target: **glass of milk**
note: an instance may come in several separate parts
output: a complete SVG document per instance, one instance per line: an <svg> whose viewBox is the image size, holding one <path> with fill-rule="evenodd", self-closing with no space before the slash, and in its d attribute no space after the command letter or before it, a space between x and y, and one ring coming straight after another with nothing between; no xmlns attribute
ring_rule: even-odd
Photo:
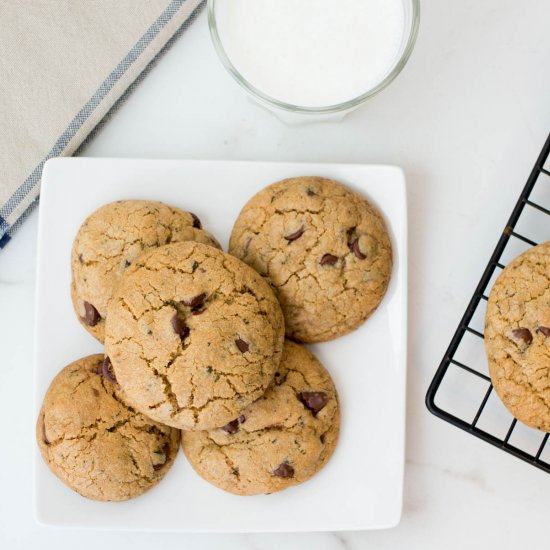
<svg viewBox="0 0 550 550"><path fill-rule="evenodd" d="M223 64L236 81L257 101L287 121L338 119L381 91L393 81L404 67L413 49L419 24L420 0L208 0L208 17L213 43Z"/></svg>

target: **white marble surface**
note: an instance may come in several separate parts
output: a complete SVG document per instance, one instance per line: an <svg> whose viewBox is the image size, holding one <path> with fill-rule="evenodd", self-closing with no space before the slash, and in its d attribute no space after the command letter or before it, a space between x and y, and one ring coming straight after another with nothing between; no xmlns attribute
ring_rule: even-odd
<svg viewBox="0 0 550 550"><path fill-rule="evenodd" d="M406 470L403 519L399 527L388 531L333 534L200 536L64 531L37 526L33 520L31 466L33 439L32 376L33 312L37 216L35 212L0 257L0 342L3 350L0 372L0 408L2 427L0 462L0 548L125 548L274 549L278 548L326 550L376 548L542 548L548 545L549 476L430 416L424 407L424 394L504 222L550 128L550 32L550 3L539 0L425 0L419 42L408 67L391 87L341 124L290 128L249 102L220 67L209 43L204 15L167 55L84 152L91 156L251 159L389 163L402 165L408 178L410 217L410 331Z"/></svg>

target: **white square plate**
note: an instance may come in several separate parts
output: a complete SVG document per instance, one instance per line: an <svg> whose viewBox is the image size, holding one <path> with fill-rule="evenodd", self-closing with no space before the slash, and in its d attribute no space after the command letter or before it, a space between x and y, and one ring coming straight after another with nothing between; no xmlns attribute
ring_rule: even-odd
<svg viewBox="0 0 550 550"><path fill-rule="evenodd" d="M265 185L283 178L304 175L319 175L340 180L367 196L384 213L394 246L394 271L388 294L374 315L356 332L331 342L311 347L330 372L340 395L342 423L339 443L329 464L309 482L279 493L250 497L232 496L212 486L195 474L181 451L172 469L158 486L135 500L119 503L102 503L88 500L71 491L48 470L35 445L35 495L37 520L43 524L71 527L202 532L326 531L386 528L398 524L401 515L404 456L406 376L407 230L405 180L400 168L385 166L252 162L135 160L70 158L49 160L44 169L40 206L36 308L35 405L37 415L49 383L61 368L77 358L102 351L102 347L78 324L69 297L71 245L80 224L95 209L108 202L127 198L160 200L195 212L226 249L233 222L246 201Z"/></svg>

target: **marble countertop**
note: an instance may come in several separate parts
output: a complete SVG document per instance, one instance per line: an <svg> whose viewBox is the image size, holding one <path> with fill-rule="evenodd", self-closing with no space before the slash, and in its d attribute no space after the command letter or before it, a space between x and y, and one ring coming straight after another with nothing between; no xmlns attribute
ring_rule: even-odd
<svg viewBox="0 0 550 550"><path fill-rule="evenodd" d="M427 549L541 547L546 543L550 476L432 417L424 407L424 394L477 281L550 128L550 32L550 4L537 0L462 0L425 0L419 41L408 67L391 87L341 123L288 127L248 100L220 66L210 44L204 13L83 151L86 156L320 161L396 164L402 166L407 176L409 200L409 336L406 468L402 524L389 531L315 534L206 536L198 535L65 531L37 526L33 517L31 464L33 445L32 381L35 262L37 218L36 211L0 255L0 341L4 352L0 372L0 412L3 419L0 468L0 548L133 548L217 548L258 550L314 548L320 550L387 548Z"/></svg>

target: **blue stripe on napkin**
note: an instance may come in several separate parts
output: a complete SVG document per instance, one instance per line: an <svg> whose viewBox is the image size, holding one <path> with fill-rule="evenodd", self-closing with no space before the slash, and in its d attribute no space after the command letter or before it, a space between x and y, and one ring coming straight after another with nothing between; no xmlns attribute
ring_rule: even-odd
<svg viewBox="0 0 550 550"><path fill-rule="evenodd" d="M9 228L9 224L7 223L5 219L0 216L0 248L2 248L9 242L10 238L10 236L8 232Z"/></svg>

